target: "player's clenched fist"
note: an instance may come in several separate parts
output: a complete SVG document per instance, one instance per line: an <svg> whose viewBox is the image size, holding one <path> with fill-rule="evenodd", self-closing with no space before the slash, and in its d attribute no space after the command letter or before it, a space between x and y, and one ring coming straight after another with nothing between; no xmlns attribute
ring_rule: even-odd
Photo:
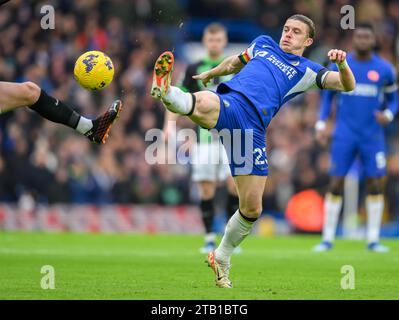
<svg viewBox="0 0 399 320"><path fill-rule="evenodd" d="M315 134L316 141L323 147L326 147L328 143L329 136L327 130L325 129L323 130L317 130Z"/></svg>
<svg viewBox="0 0 399 320"><path fill-rule="evenodd" d="M331 62L333 62L339 64L344 62L346 58L346 52L342 50L337 49L333 49L329 51L328 54L327 54Z"/></svg>

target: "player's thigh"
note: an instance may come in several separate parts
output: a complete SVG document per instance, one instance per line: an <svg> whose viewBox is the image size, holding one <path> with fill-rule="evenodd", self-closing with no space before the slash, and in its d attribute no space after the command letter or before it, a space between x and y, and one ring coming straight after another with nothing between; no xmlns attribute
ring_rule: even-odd
<svg viewBox="0 0 399 320"><path fill-rule="evenodd" d="M330 165L329 172L331 176L343 177L347 174L355 159L357 155L358 150L358 146L356 142L349 139L338 138L334 138L331 145L330 152Z"/></svg>
<svg viewBox="0 0 399 320"><path fill-rule="evenodd" d="M219 140L218 153L219 160L218 171L218 180L221 181L226 181L227 183L227 188L229 192L229 193L236 194L232 188L236 189L235 188L234 180L233 179L230 172L229 161L227 156L226 151L222 143Z"/></svg>
<svg viewBox="0 0 399 320"><path fill-rule="evenodd" d="M4 82L0 82L0 106L4 111L8 111L18 107L28 106L34 104L38 99L40 95L40 88L35 84L31 82L20 83Z"/></svg>
<svg viewBox="0 0 399 320"><path fill-rule="evenodd" d="M226 181L227 183L227 189L229 193L229 194L233 195L238 196L238 193L236 185L234 179L231 175L229 175Z"/></svg>
<svg viewBox="0 0 399 320"><path fill-rule="evenodd" d="M234 129L226 132L221 132L222 141L225 148L229 163L232 176L247 175L268 176L268 165L266 151L266 146L265 129L247 128L243 125L242 129L238 131Z"/></svg>
<svg viewBox="0 0 399 320"><path fill-rule="evenodd" d="M266 129L261 121L246 98L240 94L234 91L219 95L221 101L219 118L215 127L226 151L228 162L233 176L242 175L252 175L267 176L268 172L268 167L266 155Z"/></svg>
<svg viewBox="0 0 399 320"><path fill-rule="evenodd" d="M235 176L234 178L240 202L240 209L243 214L250 218L255 218L259 217L262 211L262 199L267 178L267 176L246 175L244 176Z"/></svg>
<svg viewBox="0 0 399 320"><path fill-rule="evenodd" d="M200 181L198 182L200 190L200 194L201 200L209 200L214 198L216 189L216 182L214 181Z"/></svg>
<svg viewBox="0 0 399 320"><path fill-rule="evenodd" d="M367 194L375 195L383 193L383 184L384 186L383 178L381 177L370 177L366 178L366 186Z"/></svg>
<svg viewBox="0 0 399 320"><path fill-rule="evenodd" d="M365 176L370 178L377 177L381 177L386 175L386 152L385 143L383 139L376 141L368 141L360 144L359 149L360 147L360 156L364 169Z"/></svg>
<svg viewBox="0 0 399 320"><path fill-rule="evenodd" d="M190 119L201 126L201 127L209 129L214 128L218 120L219 115L220 111L220 100L218 95L210 91L202 91L194 93L196 99L195 108L192 115L191 114Z"/></svg>
<svg viewBox="0 0 399 320"><path fill-rule="evenodd" d="M221 152L220 150L221 162L222 164L220 169L221 179L221 180L226 181L226 185L228 193L232 195L238 196L236 185L233 176L231 175L228 157L227 156L225 148L221 144Z"/></svg>
<svg viewBox="0 0 399 320"><path fill-rule="evenodd" d="M208 181L215 182L215 184L218 179L218 164L219 158L217 153L218 149L218 143L198 143L193 146L191 157L192 171L192 180L195 182Z"/></svg>
<svg viewBox="0 0 399 320"><path fill-rule="evenodd" d="M198 183L204 181L211 181L216 183L217 179L218 181L217 175L218 171L217 166L218 165L210 164L193 163L192 166L192 181Z"/></svg>

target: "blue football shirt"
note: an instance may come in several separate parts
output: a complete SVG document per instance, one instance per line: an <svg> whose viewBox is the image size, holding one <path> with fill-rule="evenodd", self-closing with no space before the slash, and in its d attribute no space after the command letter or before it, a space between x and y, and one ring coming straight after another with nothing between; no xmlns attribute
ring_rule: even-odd
<svg viewBox="0 0 399 320"><path fill-rule="evenodd" d="M323 91L321 98L320 115L319 119L325 121L328 117L330 113L333 98L336 96L336 104L337 108L336 117L336 124L334 133L334 137L340 137L344 138L355 137L368 141L370 139L384 139L384 128L376 121L375 112L378 110L389 109L394 116L398 109L397 94L398 89L396 75L393 65L376 54L373 54L369 60L357 60L354 54L350 53L347 57L347 61L356 79L356 86L354 90L349 92ZM333 70L338 70L335 64L330 67Z"/></svg>
<svg viewBox="0 0 399 320"><path fill-rule="evenodd" d="M244 52L240 56L241 61L246 64L243 69L230 80L220 84L217 89L217 93L223 93L229 90L234 90L245 96L255 108L263 122L264 127L267 127L272 118L276 114L283 104L297 95L304 92L309 89L316 87L322 88L322 84L328 71L326 68L301 56L284 52L274 40L269 36L263 35L256 38Z"/></svg>

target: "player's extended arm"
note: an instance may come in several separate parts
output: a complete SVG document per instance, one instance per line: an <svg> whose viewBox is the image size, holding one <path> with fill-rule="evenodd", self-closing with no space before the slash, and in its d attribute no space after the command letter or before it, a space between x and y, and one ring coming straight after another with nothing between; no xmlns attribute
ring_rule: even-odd
<svg viewBox="0 0 399 320"><path fill-rule="evenodd" d="M198 75L194 75L193 77L194 79L202 81L203 85L206 86L207 84L212 78L225 75L234 74L240 71L244 66L244 65L240 60L238 55L234 55L224 59L219 65L212 69L204 72Z"/></svg>
<svg viewBox="0 0 399 320"><path fill-rule="evenodd" d="M316 123L315 127L316 133L316 139L319 144L326 147L328 140L328 135L326 121L329 117L331 112L332 102L333 98L337 91L329 90L325 90L327 91L322 91L321 98L320 106L319 119Z"/></svg>
<svg viewBox="0 0 399 320"><path fill-rule="evenodd" d="M398 89L395 77L395 82L390 86L386 88L385 89L385 93L386 109L383 111L377 111L375 115L377 120L381 125L385 125L389 124L393 120L395 116L398 111L398 103L399 105L398 96Z"/></svg>
<svg viewBox="0 0 399 320"><path fill-rule="evenodd" d="M338 49L333 49L328 52L328 56L331 61L337 64L339 72L332 71L328 72L324 81L323 86L326 90L327 89L342 91L351 91L355 89L356 81L354 76L349 66L346 61L346 52Z"/></svg>
<svg viewBox="0 0 399 320"><path fill-rule="evenodd" d="M387 109L385 110L389 110L391 113L390 115L393 117L389 117L391 121L392 121L398 111L399 105L399 100L398 96L397 85L396 86L396 90L392 92L387 92L385 93L385 97L387 105Z"/></svg>
<svg viewBox="0 0 399 320"><path fill-rule="evenodd" d="M334 97L336 93L336 91L331 90L327 90L325 91L321 91L320 108L319 117L319 121L321 121L325 122L329 117L331 112L332 102Z"/></svg>

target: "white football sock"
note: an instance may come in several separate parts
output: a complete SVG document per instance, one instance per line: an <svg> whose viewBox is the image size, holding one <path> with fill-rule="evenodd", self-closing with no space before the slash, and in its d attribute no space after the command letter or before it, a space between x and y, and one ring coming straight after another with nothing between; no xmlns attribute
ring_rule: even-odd
<svg viewBox="0 0 399 320"><path fill-rule="evenodd" d="M368 195L366 198L366 206L368 219L367 222L367 239L368 243L378 242L379 238L382 216L384 208L384 199L383 195Z"/></svg>
<svg viewBox="0 0 399 320"><path fill-rule="evenodd" d="M172 112L177 113L182 115L186 115L191 112L192 108L193 100L192 95L183 91L179 87L170 86L170 87L166 94L162 100L166 108Z"/></svg>
<svg viewBox="0 0 399 320"><path fill-rule="evenodd" d="M82 134L84 134L88 132L93 126L93 124L92 120L86 118L82 116L81 116L79 120L78 124L75 130Z"/></svg>
<svg viewBox="0 0 399 320"><path fill-rule="evenodd" d="M333 195L333 194L327 192L324 205L324 214L323 237L323 241L333 242L335 238L336 231L338 220L342 205L342 196Z"/></svg>
<svg viewBox="0 0 399 320"><path fill-rule="evenodd" d="M237 210L227 223L224 235L220 244L215 251L215 256L218 261L222 263L226 264L230 263L230 258L235 248L249 235L252 229L254 222L246 221L241 215L238 210Z"/></svg>

